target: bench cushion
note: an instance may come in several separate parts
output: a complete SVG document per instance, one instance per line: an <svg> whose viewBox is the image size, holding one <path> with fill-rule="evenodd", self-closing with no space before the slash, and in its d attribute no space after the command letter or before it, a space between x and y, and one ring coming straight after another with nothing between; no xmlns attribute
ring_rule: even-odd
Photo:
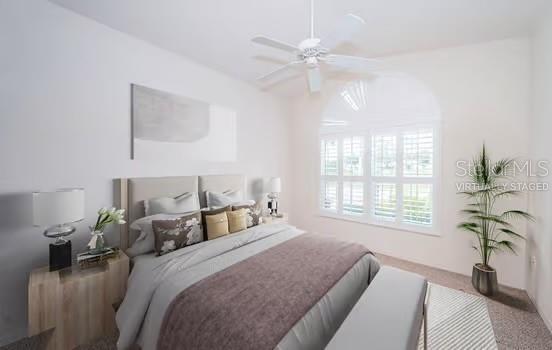
<svg viewBox="0 0 552 350"><path fill-rule="evenodd" d="M423 276L386 266L381 268L375 278L357 302L328 345L326 349L391 349L396 350L417 349L423 317L423 307L427 286L427 281Z"/></svg>

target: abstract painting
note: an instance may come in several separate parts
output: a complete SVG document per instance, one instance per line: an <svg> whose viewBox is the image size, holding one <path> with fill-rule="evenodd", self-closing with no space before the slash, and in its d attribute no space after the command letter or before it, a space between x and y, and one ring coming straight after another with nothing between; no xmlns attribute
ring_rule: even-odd
<svg viewBox="0 0 552 350"><path fill-rule="evenodd" d="M132 136L131 159L142 160L177 160L219 162L231 162L237 159L236 143L236 112L231 109L186 97L138 85L132 84Z"/></svg>

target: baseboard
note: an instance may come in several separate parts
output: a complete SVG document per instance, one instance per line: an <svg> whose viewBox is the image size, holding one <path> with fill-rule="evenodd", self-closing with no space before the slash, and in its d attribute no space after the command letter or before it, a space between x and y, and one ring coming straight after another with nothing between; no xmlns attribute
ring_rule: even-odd
<svg viewBox="0 0 552 350"><path fill-rule="evenodd" d="M535 307L535 308L543 321L547 327L550 332L552 333L552 320L551 320L543 314L539 308L538 303L533 298L533 296L528 293L526 294L530 297L529 298Z"/></svg>
<svg viewBox="0 0 552 350"><path fill-rule="evenodd" d="M0 335L0 347L13 343L26 337L27 335L27 330L23 328L16 328L12 329L9 329L1 334Z"/></svg>

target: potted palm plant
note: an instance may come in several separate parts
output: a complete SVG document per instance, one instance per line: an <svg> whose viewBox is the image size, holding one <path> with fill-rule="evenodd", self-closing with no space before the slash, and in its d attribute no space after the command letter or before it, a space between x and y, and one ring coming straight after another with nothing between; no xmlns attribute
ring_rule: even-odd
<svg viewBox="0 0 552 350"><path fill-rule="evenodd" d="M473 186L468 191L459 192L468 198L469 202L466 209L462 210L462 214L467 216L467 220L458 224L458 228L474 234L478 242L473 247L479 254L482 262L474 264L472 272L472 286L482 294L490 296L495 294L498 290L497 272L490 264L490 260L493 253L503 251L507 251L516 254L516 247L512 239L524 239L524 237L514 231L511 221L517 219L533 220L533 216L523 210L514 210L498 211L495 207L498 202L519 194L521 192L510 187L507 182L510 177L510 171L513 161L512 159L502 159L494 163L490 161L484 144L482 150L474 160L474 165L471 175Z"/></svg>

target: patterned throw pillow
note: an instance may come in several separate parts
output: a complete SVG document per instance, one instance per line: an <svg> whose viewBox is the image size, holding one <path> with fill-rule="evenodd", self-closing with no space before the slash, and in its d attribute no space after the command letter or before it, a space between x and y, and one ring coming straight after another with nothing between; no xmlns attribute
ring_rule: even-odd
<svg viewBox="0 0 552 350"><path fill-rule="evenodd" d="M232 209L234 211L242 209L246 209L247 224L247 228L252 227L260 224L261 212L261 208L255 205L240 205L238 206L233 206Z"/></svg>
<svg viewBox="0 0 552 350"><path fill-rule="evenodd" d="M201 212L197 212L192 214L180 217L174 220L152 220L152 226L155 236L155 251L159 256L193 244L198 243L203 241L203 232L201 224Z"/></svg>

